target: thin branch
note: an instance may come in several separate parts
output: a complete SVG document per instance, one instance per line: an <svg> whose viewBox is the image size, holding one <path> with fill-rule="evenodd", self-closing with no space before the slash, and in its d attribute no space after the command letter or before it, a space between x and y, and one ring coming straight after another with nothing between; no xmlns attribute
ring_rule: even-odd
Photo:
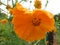
<svg viewBox="0 0 60 45"><path fill-rule="evenodd" d="M14 1L12 0L12 5L14 8Z"/></svg>
<svg viewBox="0 0 60 45"><path fill-rule="evenodd" d="M7 12L0 8L0 10L5 12L9 14L11 14Z"/></svg>
<svg viewBox="0 0 60 45"><path fill-rule="evenodd" d="M15 4L16 3L19 1L17 0L16 0Z"/></svg>
<svg viewBox="0 0 60 45"><path fill-rule="evenodd" d="M39 40L35 43L33 44L36 45L41 41Z"/></svg>
<svg viewBox="0 0 60 45"><path fill-rule="evenodd" d="M10 1L7 0L7 4L8 6L8 2ZM8 15L8 10L7 13Z"/></svg>
<svg viewBox="0 0 60 45"><path fill-rule="evenodd" d="M7 5L1 2L4 6L8 6Z"/></svg>
<svg viewBox="0 0 60 45"><path fill-rule="evenodd" d="M46 7L44 8L45 10L48 4L48 0L47 0L45 6Z"/></svg>
<svg viewBox="0 0 60 45"><path fill-rule="evenodd" d="M8 4L8 0L7 1L7 6Z"/></svg>
<svg viewBox="0 0 60 45"><path fill-rule="evenodd" d="M21 0L19 3L21 3L23 1Z"/></svg>
<svg viewBox="0 0 60 45"><path fill-rule="evenodd" d="M0 15L1 13L1 8L0 10Z"/></svg>
<svg viewBox="0 0 60 45"><path fill-rule="evenodd" d="M29 9L30 11L31 7L32 0L30 0L30 3Z"/></svg>

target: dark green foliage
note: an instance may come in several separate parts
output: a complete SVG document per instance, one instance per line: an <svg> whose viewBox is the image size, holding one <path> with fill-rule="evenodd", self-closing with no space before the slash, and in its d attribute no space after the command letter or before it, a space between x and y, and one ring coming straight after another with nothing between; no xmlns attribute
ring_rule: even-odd
<svg viewBox="0 0 60 45"><path fill-rule="evenodd" d="M7 19L9 17L4 13L0 13L0 20L3 19Z"/></svg>
<svg viewBox="0 0 60 45"><path fill-rule="evenodd" d="M57 38L57 44L60 45L60 13L58 14L56 14L55 17L56 22L57 32L57 36L56 34Z"/></svg>
<svg viewBox="0 0 60 45"><path fill-rule="evenodd" d="M23 40L18 38L15 33L11 26L12 24L10 26L10 23L4 24L0 23L0 45L27 45L29 44L25 41L23 41Z"/></svg>
<svg viewBox="0 0 60 45"><path fill-rule="evenodd" d="M56 26L59 31L60 29L60 13L58 14L56 14L54 18L55 18Z"/></svg>

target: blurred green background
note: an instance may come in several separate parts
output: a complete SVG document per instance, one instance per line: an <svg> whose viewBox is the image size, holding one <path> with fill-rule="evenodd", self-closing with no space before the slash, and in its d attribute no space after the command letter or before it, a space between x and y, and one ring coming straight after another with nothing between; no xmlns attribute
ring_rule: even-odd
<svg viewBox="0 0 60 45"><path fill-rule="evenodd" d="M45 41L46 43L45 39L39 41L31 42L33 43L29 42L29 43L19 38L18 37L15 33L13 28L13 24L11 23L13 16L11 14L9 17L5 14L7 13L1 12L1 8L0 10L0 21L4 19L8 20L9 21L4 24L1 22L0 23L0 45L35 45L35 44L38 45L45 45ZM56 39L58 40L56 40L58 45L60 45L60 13L55 15L54 16L56 24L55 22L55 24L57 28ZM22 0L25 1L27 0ZM15 6L14 3L13 5ZM1 4L1 3L0 2L0 4ZM46 5L47 5L47 4L46 3ZM36 44L36 43L37 43L38 44Z"/></svg>

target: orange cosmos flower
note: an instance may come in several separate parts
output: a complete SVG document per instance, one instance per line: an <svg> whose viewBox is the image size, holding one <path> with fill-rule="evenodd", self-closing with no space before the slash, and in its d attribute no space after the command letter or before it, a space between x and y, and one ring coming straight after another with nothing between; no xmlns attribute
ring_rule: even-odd
<svg viewBox="0 0 60 45"><path fill-rule="evenodd" d="M53 14L44 10L36 9L38 10L35 10L33 14L34 18L36 18L35 21L36 19L40 20L40 25L38 26L43 27L43 30L44 28L46 32L47 32L51 31L55 29L54 26L55 28L55 23Z"/></svg>
<svg viewBox="0 0 60 45"><path fill-rule="evenodd" d="M21 14L26 11L28 10L21 5L22 4L16 3L16 7L15 5L13 12L15 14Z"/></svg>
<svg viewBox="0 0 60 45"><path fill-rule="evenodd" d="M5 24L9 21L7 19L3 19L0 21L2 24Z"/></svg>
<svg viewBox="0 0 60 45"><path fill-rule="evenodd" d="M54 28L54 21L53 14L51 14L51 13L44 10L37 9L37 10L32 11L32 12L27 10L24 8L19 4L17 4L15 8L13 10L13 14L14 16L12 22L14 24L14 28L16 33L18 36L19 37L27 41L41 40L41 39L45 38L47 32L54 30L53 26Z"/></svg>

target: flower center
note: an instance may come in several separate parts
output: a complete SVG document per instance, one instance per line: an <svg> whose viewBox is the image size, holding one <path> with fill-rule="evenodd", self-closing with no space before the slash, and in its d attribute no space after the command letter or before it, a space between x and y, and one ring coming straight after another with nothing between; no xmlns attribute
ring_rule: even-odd
<svg viewBox="0 0 60 45"><path fill-rule="evenodd" d="M39 26L40 24L40 20L42 19L33 18L32 22L34 26Z"/></svg>

